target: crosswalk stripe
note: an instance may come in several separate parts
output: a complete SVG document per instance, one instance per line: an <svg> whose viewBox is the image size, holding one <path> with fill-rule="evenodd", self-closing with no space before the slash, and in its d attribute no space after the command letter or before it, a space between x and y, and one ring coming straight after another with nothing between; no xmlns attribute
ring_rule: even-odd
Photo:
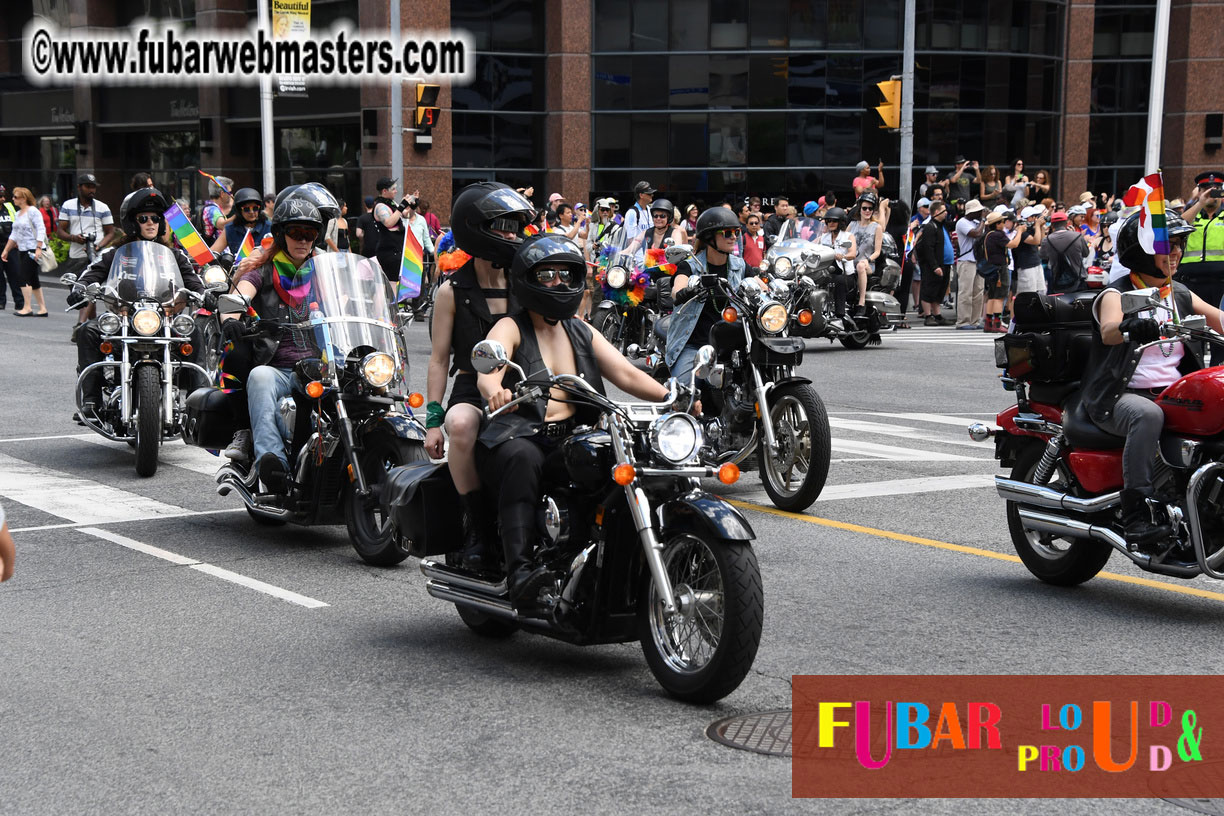
<svg viewBox="0 0 1224 816"><path fill-rule="evenodd" d="M0 453L0 496L72 522L108 523L184 515L190 513L186 509L112 487L90 480L75 477L62 472L38 466Z"/></svg>
<svg viewBox="0 0 1224 816"><path fill-rule="evenodd" d="M176 440L163 443L159 450L158 458L160 464L170 465L209 476L214 476L224 460L202 449L189 446ZM73 437L100 446L131 452L126 442L114 442L91 432Z"/></svg>
<svg viewBox="0 0 1224 816"><path fill-rule="evenodd" d="M963 456L954 454L885 445L857 440L852 440L834 437L831 441L832 450L842 453L858 454L883 460L902 461L927 461L938 462L961 461L993 461L993 458Z"/></svg>
<svg viewBox="0 0 1224 816"><path fill-rule="evenodd" d="M895 436L944 444L973 447L982 450L982 445L967 439L961 440L954 440L918 430L914 428L889 424L858 420L845 419L838 417L829 417L829 423L832 428L889 436ZM967 420L963 426L969 425Z"/></svg>
<svg viewBox="0 0 1224 816"><path fill-rule="evenodd" d="M903 413L881 412L867 412L867 415L937 424L955 426L963 430L977 419L931 413ZM992 413L977 414L977 417L997 415Z"/></svg>
<svg viewBox="0 0 1224 816"><path fill-rule="evenodd" d="M966 474L949 476L912 478L908 479L826 486L818 497L817 502L885 496L965 489L994 487L994 476L990 474Z"/></svg>

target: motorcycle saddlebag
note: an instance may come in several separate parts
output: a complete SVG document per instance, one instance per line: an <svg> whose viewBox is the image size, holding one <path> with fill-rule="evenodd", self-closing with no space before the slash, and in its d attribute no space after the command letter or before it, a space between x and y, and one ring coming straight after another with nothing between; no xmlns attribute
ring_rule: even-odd
<svg viewBox="0 0 1224 816"><path fill-rule="evenodd" d="M754 340L750 356L753 363L760 365L796 366L801 365L805 344L802 338L794 337L761 337Z"/></svg>
<svg viewBox="0 0 1224 816"><path fill-rule="evenodd" d="M396 528L407 540L407 547L410 555L417 558L448 553L461 548L463 539L460 503L446 464L424 461L393 468L387 474L382 501L389 517Z"/></svg>
<svg viewBox="0 0 1224 816"><path fill-rule="evenodd" d="M210 387L202 387L192 392L186 399L181 435L186 444L211 450L220 450L228 447L236 431L243 427L239 421L240 409L247 396L242 392L228 393L222 390Z"/></svg>
<svg viewBox="0 0 1224 816"><path fill-rule="evenodd" d="M1014 326L1010 333L995 340L996 367L1007 370L1008 377L1038 383L1065 383L1079 380L1092 346L1092 307L1096 292L1047 295L1029 292L1018 295L1014 303Z"/></svg>

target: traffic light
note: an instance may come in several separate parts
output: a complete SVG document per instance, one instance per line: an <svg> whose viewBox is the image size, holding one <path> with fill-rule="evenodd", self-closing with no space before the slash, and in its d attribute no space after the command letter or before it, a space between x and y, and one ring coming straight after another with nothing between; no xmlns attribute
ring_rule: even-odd
<svg viewBox="0 0 1224 816"><path fill-rule="evenodd" d="M885 104L877 106L876 110L879 114L883 122L879 127L897 131L900 127L902 82L900 78L894 77L887 81L879 82L877 86L885 100Z"/></svg>
<svg viewBox="0 0 1224 816"><path fill-rule="evenodd" d="M432 129L438 122L440 108L436 106L440 89L440 85L432 84L416 84L417 98L414 121L417 132L415 141L418 146L430 146L432 142Z"/></svg>

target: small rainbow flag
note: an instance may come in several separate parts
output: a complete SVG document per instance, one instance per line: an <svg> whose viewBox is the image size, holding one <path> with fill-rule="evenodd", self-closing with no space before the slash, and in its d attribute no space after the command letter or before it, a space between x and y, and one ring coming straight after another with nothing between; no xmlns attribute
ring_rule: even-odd
<svg viewBox="0 0 1224 816"><path fill-rule="evenodd" d="M218 181L216 177L211 174L207 173L202 170L197 170L201 175L209 179L228 194L232 195L232 191L225 185Z"/></svg>
<svg viewBox="0 0 1224 816"><path fill-rule="evenodd" d="M215 257L195 228L176 202L163 213L167 223L181 246L192 258L195 263L201 266L214 261Z"/></svg>
<svg viewBox="0 0 1224 816"><path fill-rule="evenodd" d="M252 230L248 228L237 255L235 259L235 263L240 262L251 254L255 248L255 243Z"/></svg>
<svg viewBox="0 0 1224 816"><path fill-rule="evenodd" d="M401 302L418 296L421 292L423 271L423 248L409 225L405 224L404 229L405 233L399 283L396 296L396 301Z"/></svg>
<svg viewBox="0 0 1224 816"><path fill-rule="evenodd" d="M1167 256L1170 251L1170 246L1164 202L1163 181L1161 171L1144 177L1127 191L1122 199L1126 207L1141 206L1139 213L1139 235L1140 243L1146 251L1156 256ZM1157 265L1167 272L1167 258L1163 266L1157 260Z"/></svg>

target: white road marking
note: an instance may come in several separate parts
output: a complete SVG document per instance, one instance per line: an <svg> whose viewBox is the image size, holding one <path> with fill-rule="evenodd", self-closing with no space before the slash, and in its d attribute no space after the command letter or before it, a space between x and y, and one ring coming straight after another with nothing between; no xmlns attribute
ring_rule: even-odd
<svg viewBox="0 0 1224 816"><path fill-rule="evenodd" d="M202 449L190 446L177 440L161 444L158 455L159 463L177 467L209 476L214 476L225 460ZM84 441L104 447L125 451L132 455L126 442L116 442L89 432L75 437Z"/></svg>
<svg viewBox="0 0 1224 816"><path fill-rule="evenodd" d="M994 476L990 474L969 474L963 475L932 477L923 477L897 480L826 486L816 501L829 501L952 490L994 487Z"/></svg>
<svg viewBox="0 0 1224 816"><path fill-rule="evenodd" d="M844 453L857 454L883 460L902 461L928 461L939 462L962 461L993 461L993 458L966 456L885 445L863 441L834 438L831 441L832 450Z"/></svg>
<svg viewBox="0 0 1224 816"><path fill-rule="evenodd" d="M126 548L162 559L176 565L185 566L231 583L251 589L273 597L311 609L326 607L330 604L258 580L238 573L165 550L118 534L92 527L82 527L79 531L88 535L117 544Z"/></svg>
<svg viewBox="0 0 1224 816"><path fill-rule="evenodd" d="M76 523L108 523L185 515L190 512L185 508L160 502L153 499L29 463L23 460L0 454L0 496Z"/></svg>
<svg viewBox="0 0 1224 816"><path fill-rule="evenodd" d="M127 523L128 519L106 522L93 521L81 522L73 522L35 526L20 528L10 529L10 533L19 533L72 528L102 524ZM184 518L189 517L236 513L241 513L245 511L245 507L198 511L190 511L175 515L158 516L158 519Z"/></svg>
<svg viewBox="0 0 1224 816"><path fill-rule="evenodd" d="M895 436L944 444L976 447L981 451L982 443L976 443L968 439L960 440L955 440L918 430L914 428L874 422L830 417L829 422L831 427L845 430L858 431L886 436ZM964 422L965 427L970 423Z"/></svg>
<svg viewBox="0 0 1224 816"><path fill-rule="evenodd" d="M35 436L0 439L0 443L36 441L83 438L86 436L94 436L94 434L61 434L59 435Z"/></svg>
<svg viewBox="0 0 1224 816"><path fill-rule="evenodd" d="M867 412L869 415L938 424L956 426L963 430L975 420L963 417L929 413L901 413L879 412ZM997 414L989 413L980 413L972 416L997 416Z"/></svg>

